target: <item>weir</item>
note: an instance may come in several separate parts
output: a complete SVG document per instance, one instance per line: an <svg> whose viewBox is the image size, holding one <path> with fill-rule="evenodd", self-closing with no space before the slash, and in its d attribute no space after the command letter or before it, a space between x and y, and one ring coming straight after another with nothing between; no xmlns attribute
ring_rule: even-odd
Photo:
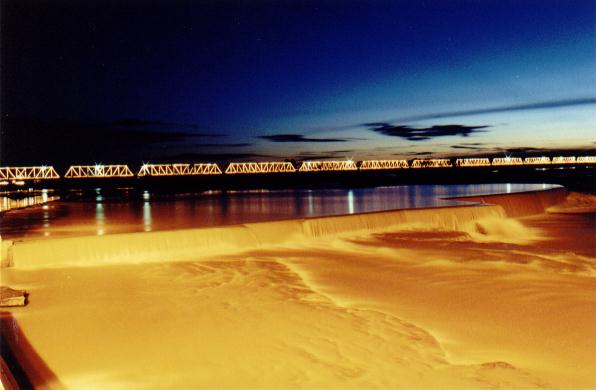
<svg viewBox="0 0 596 390"><path fill-rule="evenodd" d="M481 195L452 198L458 200L483 203L484 204L496 204L503 208L507 216L515 218L543 213L547 208L564 201L568 194L565 188L561 187L547 190L523 192L511 194L501 194Z"/></svg>
<svg viewBox="0 0 596 390"><path fill-rule="evenodd" d="M478 221L487 218L498 218L515 217L541 213L548 207L564 200L567 194L565 188L555 188L550 190L509 194L465 197L460 199L476 204L440 208L410 209L316 218L254 223L229 226L179 230L64 238L10 243L3 243L2 266L25 268L59 267L194 260L210 256L236 252L271 245L292 245L312 238L403 229L418 229L448 231L465 230Z"/></svg>

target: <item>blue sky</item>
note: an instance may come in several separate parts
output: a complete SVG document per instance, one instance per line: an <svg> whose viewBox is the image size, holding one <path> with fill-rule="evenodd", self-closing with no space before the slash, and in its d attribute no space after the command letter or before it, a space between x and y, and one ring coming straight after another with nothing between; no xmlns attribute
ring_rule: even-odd
<svg viewBox="0 0 596 390"><path fill-rule="evenodd" d="M260 2L136 1L43 2L8 0L3 2L2 115L3 159L48 162L65 158L65 150L81 162L186 159L260 160L286 158L306 159L315 157L390 158L422 155L505 153L510 149L564 149L593 148L596 141L596 5L595 1L374 1ZM22 147L25 137L31 144Z"/></svg>

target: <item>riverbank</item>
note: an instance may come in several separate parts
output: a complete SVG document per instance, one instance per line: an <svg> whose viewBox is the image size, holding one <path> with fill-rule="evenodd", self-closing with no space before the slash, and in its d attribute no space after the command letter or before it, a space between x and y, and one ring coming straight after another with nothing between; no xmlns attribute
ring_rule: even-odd
<svg viewBox="0 0 596 390"><path fill-rule="evenodd" d="M507 206L459 207L399 216L389 229L379 225L388 218L380 213L345 220L327 219L314 226L308 239L271 242L258 239L286 232L277 225L270 229L250 230L251 244L233 251L197 253L180 261L119 264L64 264L58 267L34 266L19 268L19 255L13 259L15 267L3 269L3 283L30 291L30 305L8 311L31 346L25 366L42 373L35 378L36 384L54 388L58 383L70 388L158 388L315 389L428 388L457 389L508 388L594 388L596 339L592 330L596 321L593 242L595 198L573 194L550 213L533 214L537 198L520 199L512 210L530 210L530 214L513 220L506 215ZM37 255L53 255L49 247ZM505 200L511 207L514 196Z"/></svg>
<svg viewBox="0 0 596 390"><path fill-rule="evenodd" d="M60 200L60 196L48 194L48 191L20 191L18 192L0 194L0 216L10 211L45 204L49 202Z"/></svg>

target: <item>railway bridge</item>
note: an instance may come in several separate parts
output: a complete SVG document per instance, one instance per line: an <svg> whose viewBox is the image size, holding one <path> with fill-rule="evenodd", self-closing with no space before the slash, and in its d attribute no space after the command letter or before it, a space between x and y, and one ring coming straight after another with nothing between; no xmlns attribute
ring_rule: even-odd
<svg viewBox="0 0 596 390"><path fill-rule="evenodd" d="M156 177L194 177L223 175L232 176L236 175L275 174L281 173L298 175L321 172L369 172L378 171L382 172L414 169L421 174L426 170L460 170L464 171L474 168L517 168L522 167L538 169L557 168L596 167L596 156L591 156L516 157L432 159L396 160L370 160L354 161L349 159L343 160L328 160L306 161L296 164L287 161L281 162L230 162L223 170L218 163L180 163L144 164L135 172L127 165L122 164L110 165L99 164L91 165L71 165L61 177L53 166L0 167L0 186L13 185L18 186L33 182L43 182L61 179L67 180L84 179L127 179Z"/></svg>

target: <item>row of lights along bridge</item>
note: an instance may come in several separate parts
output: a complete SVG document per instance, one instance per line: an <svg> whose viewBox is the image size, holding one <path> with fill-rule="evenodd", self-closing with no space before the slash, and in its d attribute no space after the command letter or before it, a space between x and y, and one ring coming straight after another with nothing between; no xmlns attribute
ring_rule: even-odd
<svg viewBox="0 0 596 390"><path fill-rule="evenodd" d="M372 160L354 161L349 159L332 161L304 161L297 167L291 162L231 162L223 172L218 165L214 163L143 164L138 172L136 177L158 176L178 176L234 174L284 173L297 172L345 171L366 170L384 170L417 168L488 167L557 165L571 165L596 164L596 156L585 156L548 157L520 157L491 158L431 159L415 159L410 163L406 160ZM0 167L0 185L17 184L24 184L25 180L59 179L60 177L52 166L36 166L34 167ZM127 165L72 165L63 177L69 179L88 178L123 178L136 176Z"/></svg>

